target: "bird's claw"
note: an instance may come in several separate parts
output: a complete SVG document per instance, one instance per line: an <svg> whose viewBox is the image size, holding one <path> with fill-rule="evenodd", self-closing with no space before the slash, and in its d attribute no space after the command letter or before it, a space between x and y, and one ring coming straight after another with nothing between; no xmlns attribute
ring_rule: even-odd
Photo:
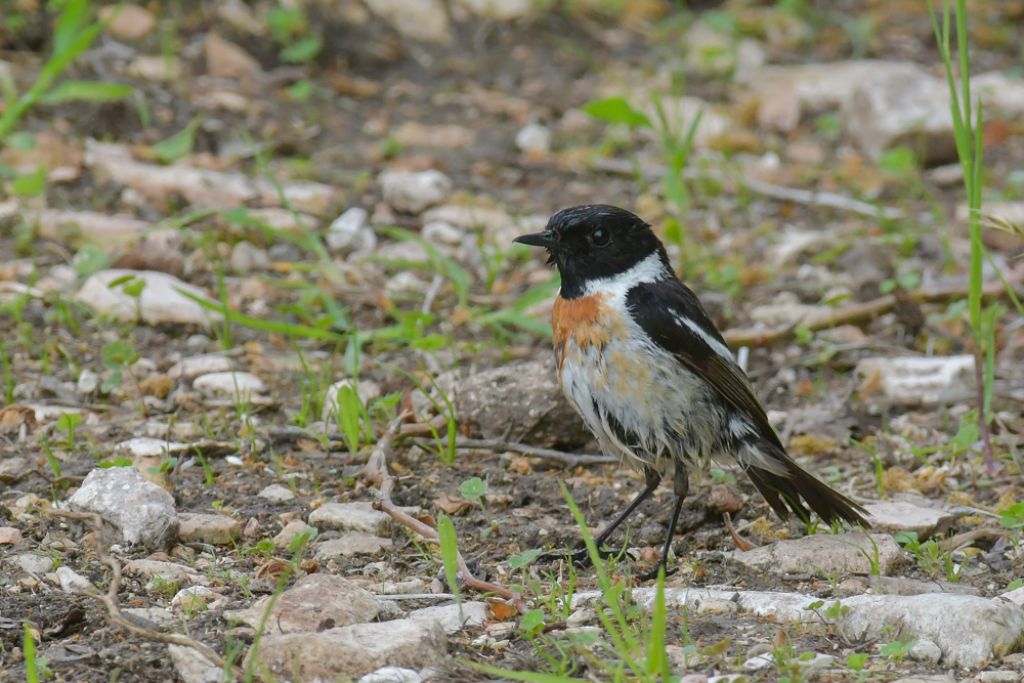
<svg viewBox="0 0 1024 683"><path fill-rule="evenodd" d="M652 569L637 576L637 579L642 582L654 580L658 577L659 570L663 565L659 564L654 566ZM679 570L675 567L670 568L665 565L665 576L666 578L674 574Z"/></svg>
<svg viewBox="0 0 1024 683"><path fill-rule="evenodd" d="M586 546L583 546L571 551L555 551L543 554L538 557L537 562L546 563L552 563L564 560L569 560L576 568L585 568L593 565L590 555ZM614 556L616 552L599 547L598 551L599 557L606 558Z"/></svg>

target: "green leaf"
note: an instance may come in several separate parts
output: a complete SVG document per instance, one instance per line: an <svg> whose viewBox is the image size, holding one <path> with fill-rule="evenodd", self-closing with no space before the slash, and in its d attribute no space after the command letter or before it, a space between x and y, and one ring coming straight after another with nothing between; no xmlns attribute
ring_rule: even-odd
<svg viewBox="0 0 1024 683"><path fill-rule="evenodd" d="M106 268L110 261L109 255L96 245L91 243L85 243L76 253L72 260L72 266L76 273L81 276L86 277Z"/></svg>
<svg viewBox="0 0 1024 683"><path fill-rule="evenodd" d="M653 128L652 123L647 115L631 106L623 97L611 97L599 100L593 100L583 105L582 110L590 116L609 124L621 124L633 128Z"/></svg>
<svg viewBox="0 0 1024 683"><path fill-rule="evenodd" d="M31 197L40 195L45 190L46 180L46 168L40 163L34 172L19 176L12 181L11 186L11 190L13 194L24 197Z"/></svg>
<svg viewBox="0 0 1024 683"><path fill-rule="evenodd" d="M863 670L869 657L869 653L854 652L846 656L846 667L855 671L859 671Z"/></svg>
<svg viewBox="0 0 1024 683"><path fill-rule="evenodd" d="M103 346L101 352L102 362L105 368L113 370L120 370L130 365L138 360L139 356L134 346L123 340L115 340Z"/></svg>
<svg viewBox="0 0 1024 683"><path fill-rule="evenodd" d="M541 609L531 609L524 614L520 621L519 627L529 639L538 634L545 624L544 614Z"/></svg>
<svg viewBox="0 0 1024 683"><path fill-rule="evenodd" d="M56 423L57 428L66 432L69 432L75 429L76 426L82 422L82 416L78 413L62 413Z"/></svg>
<svg viewBox="0 0 1024 683"><path fill-rule="evenodd" d="M40 674L36 652L36 646L29 623L26 619L23 623L23 646L22 651L25 664L25 677L26 683L39 683L40 679Z"/></svg>
<svg viewBox="0 0 1024 683"><path fill-rule="evenodd" d="M670 672L665 639L667 623L664 583L665 575L664 567L660 567L657 579L654 608L653 607L646 663L647 673L658 675L661 681L670 681Z"/></svg>
<svg viewBox="0 0 1024 683"><path fill-rule="evenodd" d="M479 477L473 477L461 482L459 489L461 494L467 500L477 500L483 497L488 490L488 484Z"/></svg>
<svg viewBox="0 0 1024 683"><path fill-rule="evenodd" d="M511 569L520 569L526 567L536 559L543 551L539 549L533 549L517 554L511 556L508 561Z"/></svg>
<svg viewBox="0 0 1024 683"><path fill-rule="evenodd" d="M134 90L130 85L83 80L69 80L61 83L40 98L41 103L53 105L73 101L104 102L114 102L130 97Z"/></svg>
<svg viewBox="0 0 1024 683"><path fill-rule="evenodd" d="M441 555L446 578L450 589L456 598L456 602L461 605L461 598L458 580L458 561L457 534L452 520L442 512L439 517L437 526Z"/></svg>
<svg viewBox="0 0 1024 683"><path fill-rule="evenodd" d="M195 116L184 129L154 145L152 149L157 158L164 163L171 163L189 154L193 149L196 133L202 121L201 116Z"/></svg>
<svg viewBox="0 0 1024 683"><path fill-rule="evenodd" d="M322 41L319 37L313 36L307 36L299 39L281 51L280 56L283 62L292 63L306 63L312 61L322 49L323 45Z"/></svg>

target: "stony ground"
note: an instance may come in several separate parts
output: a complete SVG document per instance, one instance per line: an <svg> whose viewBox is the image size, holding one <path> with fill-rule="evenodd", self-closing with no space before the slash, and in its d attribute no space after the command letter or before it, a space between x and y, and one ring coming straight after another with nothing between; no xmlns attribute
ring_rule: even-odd
<svg viewBox="0 0 1024 683"><path fill-rule="evenodd" d="M1024 679L1024 481L1021 474L1024 332L1000 279L1021 292L1024 209L1024 85L1019 68L1022 2L970 2L975 88L984 98L986 283L996 345L991 385L991 464L977 425L973 342L966 305L969 248L961 173L953 149L946 85L923 3L703 3L690 11L665 2L618 3L424 2L395 14L386 2L233 2L125 4L61 79L124 84L129 90L35 102L0 147L0 378L0 680L246 680L474 681L539 671L556 680L659 680L649 652L656 591L632 578L653 563L667 525L670 492L662 489L627 526L623 552L599 571L541 562L537 551L575 547L580 536L563 493L569 492L596 528L638 492L642 478L603 457L561 397L550 370L547 314L556 285L540 256L510 244L562 206L591 202L619 203L652 221L746 366L788 448L802 463L873 512L871 534L780 522L739 472L722 463L691 487L674 547L676 572L666 580L665 656L680 681L1018 681ZM44 75L57 15L49 2L8 2L0 22L0 85L23 94ZM703 111L681 183L663 180L697 111ZM463 560L456 603L447 576L455 568L435 529L449 519Z"/></svg>

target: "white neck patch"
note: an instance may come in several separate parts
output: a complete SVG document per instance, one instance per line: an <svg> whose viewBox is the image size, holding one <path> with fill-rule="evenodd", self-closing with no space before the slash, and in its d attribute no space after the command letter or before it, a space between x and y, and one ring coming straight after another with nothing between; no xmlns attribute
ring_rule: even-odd
<svg viewBox="0 0 1024 683"><path fill-rule="evenodd" d="M658 281L669 276L670 272L660 259L658 251L653 253L629 269L613 276L591 280L585 285L584 296L593 295L599 293L615 298L625 297L629 290L638 284Z"/></svg>

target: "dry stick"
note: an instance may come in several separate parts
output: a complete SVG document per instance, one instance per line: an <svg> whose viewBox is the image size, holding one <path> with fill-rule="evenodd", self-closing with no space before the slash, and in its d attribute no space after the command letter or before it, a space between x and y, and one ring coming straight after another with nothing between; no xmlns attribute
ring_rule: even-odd
<svg viewBox="0 0 1024 683"><path fill-rule="evenodd" d="M718 171L702 169L687 169L684 173L684 177L689 180L705 178L711 178L722 182L734 180L752 192L771 198L799 204L822 206L851 212L872 217L880 217L888 219L899 219L905 215L903 211L895 208L880 207L865 201L857 200L837 193L794 188L773 184L743 175L732 175ZM595 170L624 175L633 175L638 168L630 162L619 159L602 158L594 161L592 165ZM639 164L639 170L644 176L655 179L663 177L666 169L662 164Z"/></svg>
<svg viewBox="0 0 1024 683"><path fill-rule="evenodd" d="M428 543L440 544L440 539L436 529L404 512L390 498L396 479L387 470L387 454L393 442L401 433L402 422L412 414L406 411L392 422L378 441L362 472L362 476L379 487L379 493L373 504L374 509L384 512L398 523L420 535ZM461 553L457 551L458 574L466 587L496 594L510 601L518 607L521 597L505 587L478 579L472 574Z"/></svg>
<svg viewBox="0 0 1024 683"><path fill-rule="evenodd" d="M126 618L121 611L118 599L118 593L122 579L122 569L120 563L108 553L102 540L103 520L98 514L67 511L49 506L44 509L48 515L81 521L92 521L95 527L97 536L97 554L100 560L110 568L111 576L109 588L105 594L95 590L80 590L81 594L99 600L107 609L109 622L137 635L155 641L193 648L219 668L225 669L225 661L218 653L208 646L186 635L162 632L144 627ZM232 667L236 675L240 675L242 670Z"/></svg>
<svg viewBox="0 0 1024 683"><path fill-rule="evenodd" d="M736 328L725 331L723 335L729 345L735 347L739 346L764 345L789 338L797 327L805 327L812 331L816 331L840 325L870 321L892 310L898 302L895 295L890 294L865 302L857 303L834 310L807 316L798 323L786 326L766 329ZM903 293L904 298L916 303L936 303L965 298L968 292L966 287L950 287L942 289L925 291L907 291ZM984 288L983 297L989 299L1001 296L1006 292L1002 283L993 283ZM1009 281L1012 286L1020 283L1021 277Z"/></svg>
<svg viewBox="0 0 1024 683"><path fill-rule="evenodd" d="M500 439L478 439L462 437L457 437L455 443L456 449L474 449L515 452L523 455L557 461L569 466L616 463L621 462L619 458L607 455L579 454L573 454L551 449L536 447L521 443L505 441Z"/></svg>

